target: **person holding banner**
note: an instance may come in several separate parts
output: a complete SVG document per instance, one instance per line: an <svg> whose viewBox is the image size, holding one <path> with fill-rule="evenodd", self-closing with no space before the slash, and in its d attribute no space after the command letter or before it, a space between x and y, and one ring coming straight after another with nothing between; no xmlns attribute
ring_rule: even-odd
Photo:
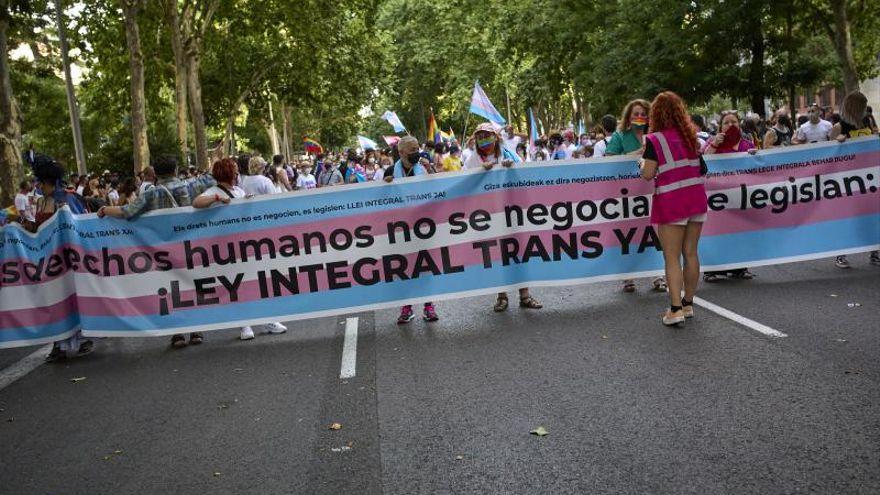
<svg viewBox="0 0 880 495"><path fill-rule="evenodd" d="M177 177L177 158L173 156L165 156L157 159L153 167L156 177L155 185L144 191L135 201L124 206L102 206L97 213L99 219L107 216L134 220L144 213L158 209L173 208L192 205L192 197L215 185L215 179L210 175L201 176L191 183L184 182ZM184 335L178 333L172 337L171 342L172 347L181 348L187 345ZM203 337L201 333L193 332L190 336L189 344L196 345L203 343Z"/></svg>
<svg viewBox="0 0 880 495"><path fill-rule="evenodd" d="M698 244L703 224L707 217L707 198L704 174L699 155L696 131L692 124L683 101L676 93L666 91L657 95L651 105L650 110L651 133L646 135L644 152L640 164L642 179L654 181L655 187L652 199L651 214L651 223L656 225L663 250L666 277L669 287L670 307L662 316L663 325L677 325L694 316L693 304L700 273ZM684 267L680 264L684 256Z"/></svg>
<svg viewBox="0 0 880 495"><path fill-rule="evenodd" d="M386 169L384 173L384 181L390 183L397 179L426 175L428 173L424 163L425 159L421 156L418 140L411 136L405 136L398 141L397 150L400 157L394 165ZM429 301L424 303L423 312L423 320L430 322L440 320L433 303ZM415 316L411 305L403 305L397 323L401 325L411 322Z"/></svg>
<svg viewBox="0 0 880 495"><path fill-rule="evenodd" d="M739 114L734 110L721 113L721 126L719 131L707 144L703 151L704 154L717 154L743 152L754 154L758 151L751 142L743 138ZM709 271L704 274L704 282L714 282L719 280L721 276L750 280L755 276L746 268L739 268L726 271Z"/></svg>
<svg viewBox="0 0 880 495"><path fill-rule="evenodd" d="M34 212L34 222L27 224L28 231L36 232L40 225L52 218L59 209L66 206L75 214L86 213L85 203L75 193L66 191L61 187L64 174L63 168L51 158L43 155L36 155L34 159L33 170L42 194L36 201ZM76 331L72 336L54 343L50 353L45 358L47 362L58 362L70 357L87 355L94 350L93 340L83 339L81 331Z"/></svg>
<svg viewBox="0 0 880 495"><path fill-rule="evenodd" d="M608 141L604 152L604 156L623 155L640 155L644 147L644 136L648 129L650 105L645 99L635 99L626 104L623 110L616 130ZM663 277L653 279L653 290L660 292L667 290L667 284ZM623 291L629 293L635 292L636 287L633 279L625 279L623 283Z"/></svg>
<svg viewBox="0 0 880 495"><path fill-rule="evenodd" d="M491 123L483 123L478 126L472 137L475 144L475 150L465 163L465 169L477 169L481 167L486 170L490 170L496 165L501 165L505 167L512 167L515 161L510 151L504 148L502 139ZM541 309L543 305L530 295L529 288L520 288L519 293L519 307L530 309ZM506 292L499 292L493 308L495 312L503 312L509 307L509 300Z"/></svg>
<svg viewBox="0 0 880 495"><path fill-rule="evenodd" d="M255 196L235 185L239 176L239 172L241 161L237 164L233 159L226 158L215 162L212 166L212 175L217 182L217 184L207 189L192 202L193 208L205 208L217 203L228 204L233 199ZM280 334L287 331L287 327L279 322L273 322L262 326L271 334ZM255 338L253 328L249 325L240 328L240 340L251 340ZM255 171L253 158L251 160L251 173ZM258 165L263 160L257 160ZM274 194L272 192L263 194ZM255 174L250 177L258 176Z"/></svg>
<svg viewBox="0 0 880 495"><path fill-rule="evenodd" d="M841 106L840 122L834 125L831 132L831 138L843 143L849 138L868 136L876 133L868 114L867 97L857 90L846 95ZM840 268L850 268L850 264L846 255L841 255L836 257L836 266ZM880 251L871 251L869 259L871 264L880 265Z"/></svg>

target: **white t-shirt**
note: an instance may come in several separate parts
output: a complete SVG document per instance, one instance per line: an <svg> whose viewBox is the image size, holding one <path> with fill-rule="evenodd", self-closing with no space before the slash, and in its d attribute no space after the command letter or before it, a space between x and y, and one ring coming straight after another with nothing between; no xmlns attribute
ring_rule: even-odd
<svg viewBox="0 0 880 495"><path fill-rule="evenodd" d="M809 121L800 126L797 131L797 138L799 142L820 142L829 140L833 125L828 121L820 119L820 120L817 124L813 124Z"/></svg>
<svg viewBox="0 0 880 495"><path fill-rule="evenodd" d="M30 221L35 221L34 215L33 208L29 200L30 196L26 194L17 193L14 200L15 207L20 213L24 218Z"/></svg>
<svg viewBox="0 0 880 495"><path fill-rule="evenodd" d="M246 195L252 195L257 196L262 195L275 194L276 192L275 186L272 180L262 175L250 175L246 176L241 176L240 182L241 188L245 191Z"/></svg>
<svg viewBox="0 0 880 495"><path fill-rule="evenodd" d="M117 190L116 189L112 189L107 193L108 199L112 205L117 205L119 202L119 195Z"/></svg>
<svg viewBox="0 0 880 495"><path fill-rule="evenodd" d="M371 180L376 181L382 181L384 178L384 174L385 170L382 166L376 168L376 170L371 179Z"/></svg>
<svg viewBox="0 0 880 495"><path fill-rule="evenodd" d="M484 163L492 162L496 165L500 165L502 161L503 153L499 153L496 158L495 155L491 155L484 161L476 151L469 156L467 160L463 162L462 170L477 169L482 168Z"/></svg>
<svg viewBox="0 0 880 495"><path fill-rule="evenodd" d="M79 185L76 189L76 194L81 195L82 195L84 191L84 187L83 185Z"/></svg>
<svg viewBox="0 0 880 495"><path fill-rule="evenodd" d="M507 138L503 139L503 144L504 148L510 151L511 153L516 154L516 147L520 144L521 140L520 136L515 135L511 138L507 139Z"/></svg>
<svg viewBox="0 0 880 495"><path fill-rule="evenodd" d="M611 138L612 137L608 136L598 141L594 144L592 157L596 158L597 157L601 157L605 156L607 145Z"/></svg>
<svg viewBox="0 0 880 495"><path fill-rule="evenodd" d="M225 190L221 189L218 185L214 185L209 188L203 192L200 196L205 196L212 197L218 195L222 198L228 198L229 196ZM248 195L241 187L235 186L231 189L228 189L234 198L242 198Z"/></svg>
<svg viewBox="0 0 880 495"><path fill-rule="evenodd" d="M298 189L312 189L317 187L317 183L315 178L313 174L300 173L297 179L297 183L296 185Z"/></svg>

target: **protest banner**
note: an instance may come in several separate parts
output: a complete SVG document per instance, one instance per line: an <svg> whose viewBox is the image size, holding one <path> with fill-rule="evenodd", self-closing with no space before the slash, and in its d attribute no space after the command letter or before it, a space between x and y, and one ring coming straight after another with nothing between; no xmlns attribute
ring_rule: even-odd
<svg viewBox="0 0 880 495"><path fill-rule="evenodd" d="M513 288L575 284L662 274L663 266L658 237L648 221L653 185L640 179L634 157L608 157L594 160L531 163L505 168L423 176L389 183L377 182L251 198L202 210L188 208L154 211L132 221L72 215L65 209L32 234L14 225L0 229L0 348L55 341L81 329L86 336L152 336L325 316L496 292ZM772 264L867 251L880 248L880 140L876 137L769 150L754 156L742 154L706 157L710 171L707 181L710 212L699 247L704 270Z"/></svg>

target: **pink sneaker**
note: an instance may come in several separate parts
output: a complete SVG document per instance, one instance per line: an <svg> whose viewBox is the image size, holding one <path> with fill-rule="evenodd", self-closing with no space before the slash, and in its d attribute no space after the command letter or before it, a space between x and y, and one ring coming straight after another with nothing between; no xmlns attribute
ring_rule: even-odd
<svg viewBox="0 0 880 495"><path fill-rule="evenodd" d="M433 322L439 320L439 318L432 303L427 303L424 305L423 316L424 320L429 322Z"/></svg>
<svg viewBox="0 0 880 495"><path fill-rule="evenodd" d="M398 325L406 324L412 321L415 317L414 313L413 313L411 305L401 306L401 311L397 321Z"/></svg>

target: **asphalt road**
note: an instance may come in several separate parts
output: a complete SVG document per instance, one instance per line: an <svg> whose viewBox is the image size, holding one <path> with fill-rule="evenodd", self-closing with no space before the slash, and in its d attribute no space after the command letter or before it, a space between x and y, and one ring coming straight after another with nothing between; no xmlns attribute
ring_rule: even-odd
<svg viewBox="0 0 880 495"><path fill-rule="evenodd" d="M837 269L830 260L757 268L756 280L703 284L700 297L788 335L775 339L698 307L697 318L682 328L665 329L658 322L665 295L647 292L645 280L636 294L621 294L616 283L532 290L546 309L530 312L513 306L504 314L493 314L491 295L438 303L441 321L397 327L395 310L347 315L358 318L356 377L340 379L346 316L290 323L287 335L258 335L254 341L239 342L236 329L209 333L203 346L171 351L165 339L106 339L92 355L63 364L43 364L0 391L0 494L251 493L389 493L551 493L755 493L877 494L880 488L880 271L859 254L848 271ZM0 351L0 370L7 369L36 348ZM550 433L542 437L528 433L540 425Z"/></svg>

